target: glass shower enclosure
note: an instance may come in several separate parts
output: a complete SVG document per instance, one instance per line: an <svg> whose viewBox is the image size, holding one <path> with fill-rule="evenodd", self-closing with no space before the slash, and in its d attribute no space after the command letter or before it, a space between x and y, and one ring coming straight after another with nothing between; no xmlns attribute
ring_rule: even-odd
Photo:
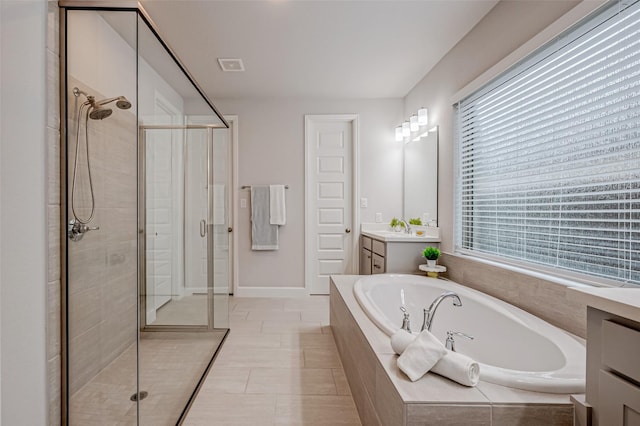
<svg viewBox="0 0 640 426"><path fill-rule="evenodd" d="M229 258L229 126L161 37L158 30L138 2L118 2L118 7L109 7L109 3L73 1L61 1L61 19L62 167L63 208L61 212L63 252L63 424L126 424L173 425L181 421L228 330Z"/></svg>

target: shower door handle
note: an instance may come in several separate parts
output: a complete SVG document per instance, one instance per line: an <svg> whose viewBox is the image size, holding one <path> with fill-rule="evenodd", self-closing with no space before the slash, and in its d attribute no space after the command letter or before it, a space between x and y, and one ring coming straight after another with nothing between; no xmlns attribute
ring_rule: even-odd
<svg viewBox="0 0 640 426"><path fill-rule="evenodd" d="M200 221L200 235L203 239L206 235L206 222L204 219Z"/></svg>

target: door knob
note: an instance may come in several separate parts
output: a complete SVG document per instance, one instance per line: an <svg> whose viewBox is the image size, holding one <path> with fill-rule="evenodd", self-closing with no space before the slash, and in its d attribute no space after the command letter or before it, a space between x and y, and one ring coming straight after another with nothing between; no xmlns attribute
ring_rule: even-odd
<svg viewBox="0 0 640 426"><path fill-rule="evenodd" d="M346 228L345 231L347 234L351 232L351 229L350 228Z"/></svg>
<svg viewBox="0 0 640 426"><path fill-rule="evenodd" d="M200 221L200 235L203 239L206 235L206 222L204 219Z"/></svg>
<svg viewBox="0 0 640 426"><path fill-rule="evenodd" d="M228 233L231 233L233 231L232 227L228 227Z"/></svg>

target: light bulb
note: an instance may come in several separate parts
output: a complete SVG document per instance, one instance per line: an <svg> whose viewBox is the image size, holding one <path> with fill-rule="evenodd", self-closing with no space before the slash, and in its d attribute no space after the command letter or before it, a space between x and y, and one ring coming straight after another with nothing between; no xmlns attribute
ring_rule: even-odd
<svg viewBox="0 0 640 426"><path fill-rule="evenodd" d="M397 126L395 129L395 141L398 142L402 141L404 137L403 135L403 131L402 126Z"/></svg>
<svg viewBox="0 0 640 426"><path fill-rule="evenodd" d="M404 121L402 125L402 134L405 138L406 137L410 136L410 124L408 121Z"/></svg>
<svg viewBox="0 0 640 426"><path fill-rule="evenodd" d="M428 110L423 107L418 110L418 123L421 127L428 124Z"/></svg>
<svg viewBox="0 0 640 426"><path fill-rule="evenodd" d="M410 118L410 128L411 132L416 132L419 130L418 117L418 116L414 114Z"/></svg>

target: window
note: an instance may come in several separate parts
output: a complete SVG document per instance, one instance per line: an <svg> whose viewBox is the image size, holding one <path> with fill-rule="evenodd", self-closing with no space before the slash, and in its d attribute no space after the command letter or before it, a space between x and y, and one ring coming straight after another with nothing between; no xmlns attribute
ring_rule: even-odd
<svg viewBox="0 0 640 426"><path fill-rule="evenodd" d="M640 0L613 3L569 30L478 91L457 103L457 156L456 247L459 252L547 266L640 286Z"/></svg>

